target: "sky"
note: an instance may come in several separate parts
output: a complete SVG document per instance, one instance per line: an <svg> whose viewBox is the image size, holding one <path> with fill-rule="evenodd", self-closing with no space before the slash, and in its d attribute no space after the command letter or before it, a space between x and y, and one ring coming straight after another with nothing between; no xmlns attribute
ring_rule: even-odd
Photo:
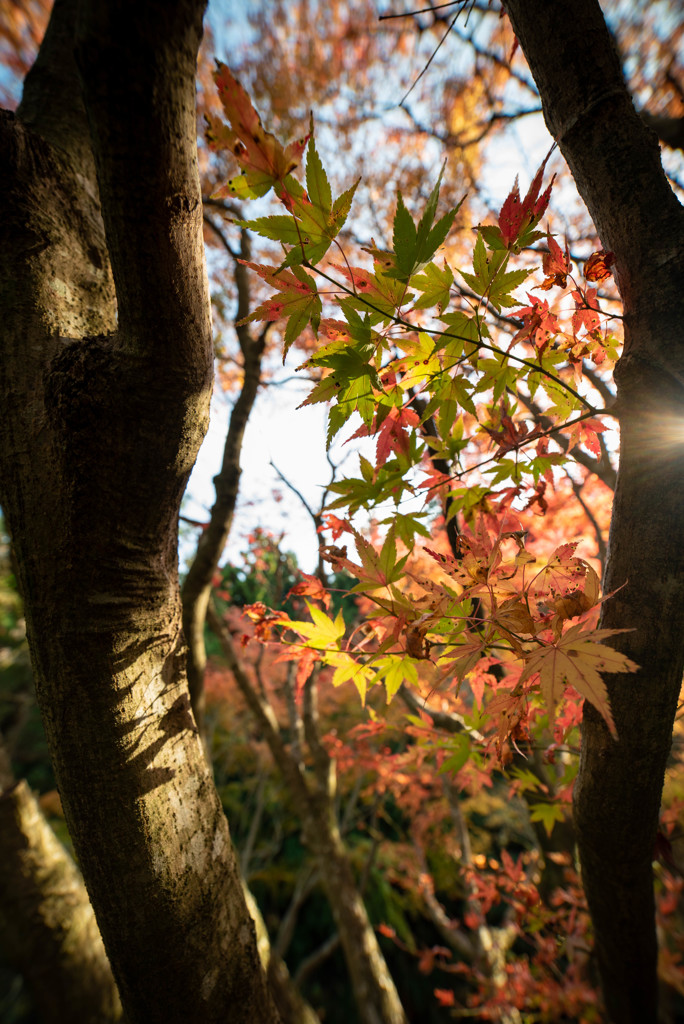
<svg viewBox="0 0 684 1024"><path fill-rule="evenodd" d="M284 547L295 552L304 571L312 571L316 563L318 544L309 514L297 497L282 484L271 463L301 492L311 507L318 509L323 489L330 479L331 470L325 454L326 411L322 405L297 409L311 387L305 383L290 383L261 393L247 428L241 460L242 474L239 504L223 561L237 560L245 547L245 539L257 523L275 535L285 534ZM519 173L524 191L551 144L541 114L525 118L490 144L490 153L484 164L481 186L485 198L500 205ZM183 511L188 517L202 521L207 519L214 496L212 479L220 467L231 402L231 398L217 392L214 397L210 429L189 484ZM243 37L243 22L233 14L230 22L221 21L225 5L220 2L209 6L219 59L228 58L231 47L238 45ZM194 542L192 536L186 536L181 543L181 566L192 553ZM338 442L331 451L335 462L352 453ZM359 464L355 458L347 458L344 468L352 474ZM344 440L354 429L346 429L340 435ZM294 370L297 361L288 360L288 366ZM382 100L387 117L393 115ZM273 501L274 488L280 500Z"/></svg>

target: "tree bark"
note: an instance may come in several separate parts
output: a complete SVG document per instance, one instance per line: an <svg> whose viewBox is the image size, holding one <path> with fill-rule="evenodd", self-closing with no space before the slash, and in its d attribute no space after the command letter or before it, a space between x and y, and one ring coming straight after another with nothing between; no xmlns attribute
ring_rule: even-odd
<svg viewBox="0 0 684 1024"><path fill-rule="evenodd" d="M57 0L41 52L28 78L16 118L5 112L0 116L0 304L2 329L0 449L0 499L15 549L37 690L66 818L129 1021L133 1022L274 1022L278 1019L266 985L225 819L191 714L185 672L177 566L177 524L180 501L207 424L212 374L212 345L197 166L194 79L204 3L197 0Z"/></svg>
<svg viewBox="0 0 684 1024"><path fill-rule="evenodd" d="M188 646L187 669L190 697L195 720L200 734L204 732L205 700L204 681L207 660L204 633L212 582L230 533L238 497L241 472L240 459L246 426L254 406L260 382L262 358L266 340L266 330L254 338L247 326L237 324L236 331L243 359L243 383L231 413L224 449L221 469L214 479L216 497L207 527L199 536L196 552L182 587L182 605L183 627ZM238 322L250 313L250 290L247 268L235 259L235 279L238 295L238 305L235 318ZM250 259L250 247L247 229L241 231L240 260Z"/></svg>
<svg viewBox="0 0 684 1024"><path fill-rule="evenodd" d="M594 924L597 954L609 1018L618 1024L657 1020L657 949L651 862L664 774L684 664L684 548L680 526L684 495L681 427L684 402L684 214L662 171L657 138L637 115L625 87L619 62L597 0L505 0L505 6L540 92L547 127L560 146L605 247L615 253L618 286L624 303L625 348L615 373L621 431L621 451L604 584L605 592L620 591L603 606L602 626L630 630L610 641L640 665L638 673L606 679L620 740L614 743L595 709L585 706L580 769L575 791L575 819L585 887Z"/></svg>
<svg viewBox="0 0 684 1024"><path fill-rule="evenodd" d="M36 1008L45 1024L113 1024L123 1018L117 989L88 896L75 865L51 829L25 780L6 789L0 796L0 920L3 934L7 936L5 954L12 965L24 978L32 994Z"/></svg>
<svg viewBox="0 0 684 1024"><path fill-rule="evenodd" d="M353 873L352 866L340 835L334 811L334 766L318 737L315 716L310 706L313 699L309 689L308 712L304 711L306 738L314 765L313 780L305 773L303 765L283 741L273 707L253 687L238 660L228 631L215 610L209 605L207 621L220 642L227 663L241 692L260 727L262 734L283 777L302 828L302 838L312 854L336 923L361 1024L408 1024L395 984L390 974Z"/></svg>

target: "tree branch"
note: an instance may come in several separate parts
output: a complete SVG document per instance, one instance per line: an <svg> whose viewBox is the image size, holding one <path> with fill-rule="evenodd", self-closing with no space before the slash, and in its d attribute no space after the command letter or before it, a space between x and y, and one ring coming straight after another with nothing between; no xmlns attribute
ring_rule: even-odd
<svg viewBox="0 0 684 1024"><path fill-rule="evenodd" d="M85 0L79 10L75 54L84 84L84 95L98 173L101 201L118 301L119 323L124 347L140 357L151 357L169 373L181 373L199 388L209 389L211 372L211 331L202 235L202 208L196 152L195 74L205 0L150 0L142 5L134 0Z"/></svg>

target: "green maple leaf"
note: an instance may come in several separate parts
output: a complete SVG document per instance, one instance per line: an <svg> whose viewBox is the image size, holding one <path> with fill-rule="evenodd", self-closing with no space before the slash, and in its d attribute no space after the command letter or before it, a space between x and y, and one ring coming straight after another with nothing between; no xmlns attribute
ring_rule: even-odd
<svg viewBox="0 0 684 1024"><path fill-rule="evenodd" d="M439 314L448 305L451 285L453 284L453 274L450 267L446 263L441 271L434 263L428 263L423 273L412 276L410 283L411 287L422 293L421 297L413 304L416 309L428 308L436 306Z"/></svg>
<svg viewBox="0 0 684 1024"><path fill-rule="evenodd" d="M392 526L388 532L380 552L376 550L374 546L355 532L355 537L357 549L362 564L356 572L359 583L351 589L350 593L367 592L383 588L403 578L403 568L409 556L408 553L397 561L396 550L395 530Z"/></svg>
<svg viewBox="0 0 684 1024"><path fill-rule="evenodd" d="M307 152L306 175L307 190L293 176L288 176L276 187L276 193L289 211L289 215L274 215L236 222L260 235L290 247L283 264L284 268L308 262L315 266L322 258L343 226L349 213L358 181L333 202L330 184L315 146L312 121Z"/></svg>
<svg viewBox="0 0 684 1024"><path fill-rule="evenodd" d="M387 696L388 704L396 694L404 681L414 686L418 686L417 660L407 655L389 654L374 660L373 665L376 670L378 679L384 679Z"/></svg>
<svg viewBox="0 0 684 1024"><path fill-rule="evenodd" d="M559 823L565 820L566 813L564 808L559 802L541 802L530 805L530 820L533 822L540 822L543 826L548 836L552 834L555 823Z"/></svg>
<svg viewBox="0 0 684 1024"><path fill-rule="evenodd" d="M417 227L406 207L402 196L399 192L393 227L393 265L384 270L387 275L407 283L411 276L419 272L430 263L436 252L446 239L464 199L454 208L450 210L434 225L444 165L437 182L430 195L424 212Z"/></svg>
<svg viewBox="0 0 684 1024"><path fill-rule="evenodd" d="M488 254L483 240L482 233L478 232L473 258L473 274L461 272L461 275L471 289L479 296L487 299L497 310L517 304L517 300L512 297L511 292L524 282L531 271L523 270L504 272L509 258L509 253L502 249L493 250Z"/></svg>

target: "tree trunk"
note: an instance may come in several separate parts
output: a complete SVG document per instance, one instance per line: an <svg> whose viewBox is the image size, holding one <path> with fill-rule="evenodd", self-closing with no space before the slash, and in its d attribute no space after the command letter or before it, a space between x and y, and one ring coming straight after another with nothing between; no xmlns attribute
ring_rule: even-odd
<svg viewBox="0 0 684 1024"><path fill-rule="evenodd" d="M275 1022L278 1018L269 997L225 819L190 711L185 672L177 568L177 517L183 491L206 428L211 388L212 345L196 155L195 75L203 6L198 0L85 0L78 5L78 34L75 39L76 0L57 0L41 52L28 77L18 115L0 115L0 303L2 330L0 453L1 502L15 549L37 691L66 817L127 1015L131 1022Z"/></svg>
<svg viewBox="0 0 684 1024"><path fill-rule="evenodd" d="M112 1024L123 1017L117 989L85 888L73 861L55 836L25 780L11 786L0 795L0 919L3 934L7 937L5 955L14 968L23 976L32 994L36 1008L45 1024Z"/></svg>
<svg viewBox="0 0 684 1024"><path fill-rule="evenodd" d="M622 589L603 606L602 626L630 630L611 641L642 667L636 675L610 676L607 682L620 740L614 742L594 708L585 706L580 770L575 790L575 818L585 887L595 929L596 947L608 1013L616 1024L639 1024L657 1019L657 949L651 864L664 773L684 664L684 546L679 526L684 499L681 429L684 394L684 214L663 173L657 139L637 115L625 87L619 62L596 0L505 0L505 5L540 92L547 126L563 152L605 247L615 253L618 286L624 303L625 349L615 373L621 431L621 452L604 585L606 593Z"/></svg>
<svg viewBox="0 0 684 1024"><path fill-rule="evenodd" d="M219 640L227 663L237 684L256 720L285 781L302 829L303 842L311 851L336 922L361 1024L406 1024L405 1014L370 920L337 825L333 797L335 782L334 765L318 737L317 716L310 704L315 683L308 681L308 696L304 696L307 741L314 766L312 779L283 740L273 708L252 686L236 655L229 632L211 604L208 611L209 625Z"/></svg>
<svg viewBox="0 0 684 1024"><path fill-rule="evenodd" d="M248 908L256 926L259 953L266 974L273 998L281 1018L282 1024L321 1024L320 1019L313 1009L302 996L297 986L293 981L285 962L272 948L266 925L256 900L243 881L244 893Z"/></svg>
<svg viewBox="0 0 684 1024"><path fill-rule="evenodd" d="M407 1024L407 1020L393 980L390 974L352 871L352 867L335 824L320 828L326 812L315 818L310 814L303 831L305 841L313 853L325 893L333 913L348 970L361 1024Z"/></svg>

